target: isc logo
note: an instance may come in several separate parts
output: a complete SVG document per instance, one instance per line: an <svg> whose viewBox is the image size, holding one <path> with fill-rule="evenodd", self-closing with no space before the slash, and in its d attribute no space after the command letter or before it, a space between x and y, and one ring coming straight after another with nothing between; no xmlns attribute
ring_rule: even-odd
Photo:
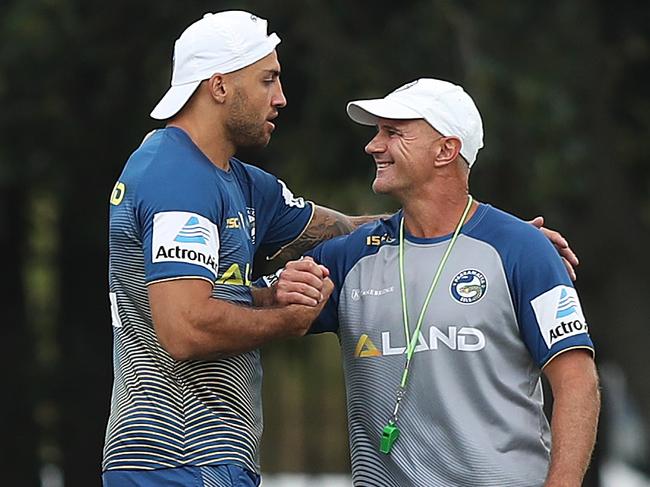
<svg viewBox="0 0 650 487"><path fill-rule="evenodd" d="M366 245L369 246L379 246L383 243L385 242L389 242L389 243L394 240L387 235L389 234L384 234L382 235L371 235L366 237Z"/></svg>
<svg viewBox="0 0 650 487"><path fill-rule="evenodd" d="M226 218L226 227L230 229L233 229L240 228L240 222L239 218L236 217Z"/></svg>

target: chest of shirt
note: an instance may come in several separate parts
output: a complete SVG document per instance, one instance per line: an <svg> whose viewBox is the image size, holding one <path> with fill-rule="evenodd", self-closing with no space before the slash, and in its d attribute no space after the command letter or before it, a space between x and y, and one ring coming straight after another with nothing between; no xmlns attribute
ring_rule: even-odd
<svg viewBox="0 0 650 487"><path fill-rule="evenodd" d="M452 354L460 356L464 354L485 353L496 348L522 348L515 312L499 255L489 248L483 248L461 238L456 244L431 295L428 305L423 309L433 278L446 247L445 243L438 245L406 245L404 264L404 286L409 335L413 335L422 313L420 331L415 337L415 353ZM339 333L346 358L386 357L405 354L407 342L404 320L404 312L397 246L384 246L378 253L360 260L347 275L339 297Z"/></svg>
<svg viewBox="0 0 650 487"><path fill-rule="evenodd" d="M221 203L220 220L217 225L219 230L218 271L213 296L237 301L250 302L250 290L253 260L255 251L255 208L245 198L239 186L234 182L227 187L228 192L222 199Z"/></svg>

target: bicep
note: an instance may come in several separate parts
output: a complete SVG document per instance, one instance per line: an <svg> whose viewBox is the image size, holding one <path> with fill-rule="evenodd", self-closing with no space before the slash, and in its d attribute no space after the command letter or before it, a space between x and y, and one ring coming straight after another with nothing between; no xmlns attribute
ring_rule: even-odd
<svg viewBox="0 0 650 487"><path fill-rule="evenodd" d="M189 325L193 320L193 315L211 298L212 284L205 279L175 279L156 282L148 285L148 293L152 319L157 336L164 348L173 343L178 334L189 333Z"/></svg>
<svg viewBox="0 0 650 487"><path fill-rule="evenodd" d="M560 394L564 392L570 392L582 387L597 388L598 380L596 369L591 350L585 349L572 349L559 354L547 363L543 369L543 371L548 380L554 395Z"/></svg>

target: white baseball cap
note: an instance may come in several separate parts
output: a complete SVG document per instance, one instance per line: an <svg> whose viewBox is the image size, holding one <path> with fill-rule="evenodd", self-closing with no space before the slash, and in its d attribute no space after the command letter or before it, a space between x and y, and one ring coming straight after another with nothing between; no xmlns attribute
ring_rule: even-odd
<svg viewBox="0 0 650 487"><path fill-rule="evenodd" d="M480 114L472 98L459 86L449 82L435 79L422 78L402 86L383 98L348 102L347 111L350 118L356 122L365 125L376 125L379 118L392 119L425 119L436 131L445 136L457 136L461 141L460 152L470 167L474 164L479 149L483 147L483 128Z"/></svg>
<svg viewBox="0 0 650 487"><path fill-rule="evenodd" d="M152 118L162 120L172 117L184 106L201 82L216 73L224 74L236 71L254 63L271 53L280 42L279 37L274 33L267 35L267 21L246 11L226 11L215 13L208 13L188 27L175 42L171 86L150 114Z"/></svg>

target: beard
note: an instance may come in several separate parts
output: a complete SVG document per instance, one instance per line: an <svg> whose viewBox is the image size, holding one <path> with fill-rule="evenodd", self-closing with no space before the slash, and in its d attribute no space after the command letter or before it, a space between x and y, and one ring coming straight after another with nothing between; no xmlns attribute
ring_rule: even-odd
<svg viewBox="0 0 650 487"><path fill-rule="evenodd" d="M229 137L233 144L238 148L262 148L269 144L270 135L265 132L265 119L262 121L256 111L249 106L248 98L239 91L234 92L233 103L229 117L226 123L226 128Z"/></svg>

